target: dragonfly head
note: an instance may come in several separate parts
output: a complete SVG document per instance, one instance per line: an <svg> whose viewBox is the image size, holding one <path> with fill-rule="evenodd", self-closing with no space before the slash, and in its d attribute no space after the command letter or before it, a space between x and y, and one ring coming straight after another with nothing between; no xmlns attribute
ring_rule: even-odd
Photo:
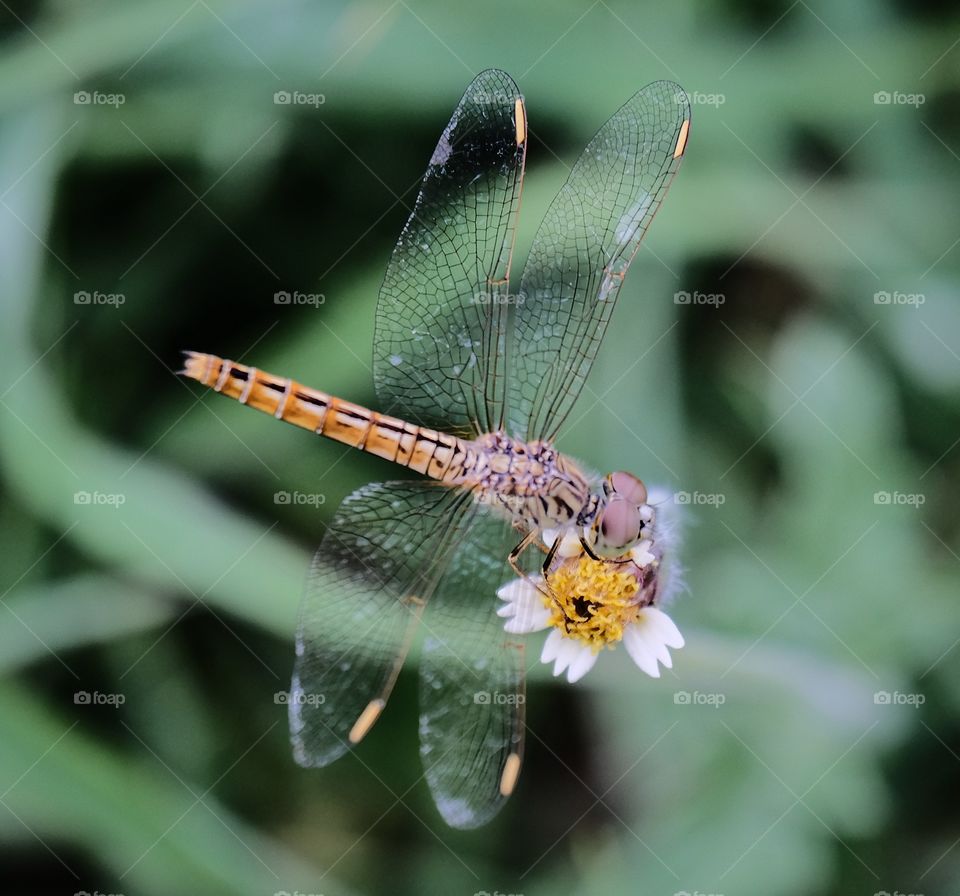
<svg viewBox="0 0 960 896"><path fill-rule="evenodd" d="M599 556L614 558L624 554L639 541L645 530L653 522L653 510L647 503L647 491L643 482L633 474L623 471L618 471L609 474L604 480L603 491L592 527L594 539L593 549Z"/></svg>

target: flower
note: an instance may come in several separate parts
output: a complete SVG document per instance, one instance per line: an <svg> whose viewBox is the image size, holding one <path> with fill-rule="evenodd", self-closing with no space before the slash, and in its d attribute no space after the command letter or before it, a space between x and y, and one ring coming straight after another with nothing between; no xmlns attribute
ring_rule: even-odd
<svg viewBox="0 0 960 896"><path fill-rule="evenodd" d="M497 590L498 597L505 603L496 612L507 620L504 629L513 634L527 633L552 628L543 646L541 662L554 664L553 675L566 674L569 682L576 682L593 667L601 649L622 641L629 655L640 669L652 677L660 677L659 664L669 668L673 665L668 648L681 648L685 641L671 618L655 605L661 552L651 539L643 539L621 558L606 561L585 554L577 534L546 531L542 533L545 546L552 547L558 537L564 538L556 552L559 559L547 574L513 580Z"/></svg>

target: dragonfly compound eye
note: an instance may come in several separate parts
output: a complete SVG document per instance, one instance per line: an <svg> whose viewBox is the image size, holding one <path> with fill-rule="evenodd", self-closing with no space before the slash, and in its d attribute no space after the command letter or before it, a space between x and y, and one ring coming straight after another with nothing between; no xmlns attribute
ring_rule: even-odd
<svg viewBox="0 0 960 896"><path fill-rule="evenodd" d="M643 482L637 477L627 471L618 471L610 474L607 478L610 490L628 501L637 505L645 504L647 500L647 491Z"/></svg>
<svg viewBox="0 0 960 896"><path fill-rule="evenodd" d="M643 523L639 506L625 499L613 494L601 512L598 529L597 548L604 553L620 554L638 540Z"/></svg>

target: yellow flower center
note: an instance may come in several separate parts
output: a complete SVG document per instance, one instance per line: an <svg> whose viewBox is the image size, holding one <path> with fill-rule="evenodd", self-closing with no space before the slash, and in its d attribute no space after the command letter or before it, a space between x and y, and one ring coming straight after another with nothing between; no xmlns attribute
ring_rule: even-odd
<svg viewBox="0 0 960 896"><path fill-rule="evenodd" d="M638 609L635 598L639 589L638 580L633 574L621 571L615 563L582 557L566 561L547 576L546 581L552 594L551 598L544 597L545 604L551 612L550 624L559 629L565 636L581 640L596 652L606 645L612 645L622 639L625 625L637 619Z"/></svg>

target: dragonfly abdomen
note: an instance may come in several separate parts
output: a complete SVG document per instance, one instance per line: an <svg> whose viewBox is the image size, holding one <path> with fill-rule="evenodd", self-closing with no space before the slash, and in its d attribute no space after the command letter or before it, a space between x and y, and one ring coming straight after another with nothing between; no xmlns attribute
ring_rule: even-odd
<svg viewBox="0 0 960 896"><path fill-rule="evenodd" d="M468 452L466 444L453 435L413 424L366 408L301 384L291 379L278 377L261 370L205 353L188 352L182 373L218 392L289 423L386 459L441 481L452 483L460 481Z"/></svg>

